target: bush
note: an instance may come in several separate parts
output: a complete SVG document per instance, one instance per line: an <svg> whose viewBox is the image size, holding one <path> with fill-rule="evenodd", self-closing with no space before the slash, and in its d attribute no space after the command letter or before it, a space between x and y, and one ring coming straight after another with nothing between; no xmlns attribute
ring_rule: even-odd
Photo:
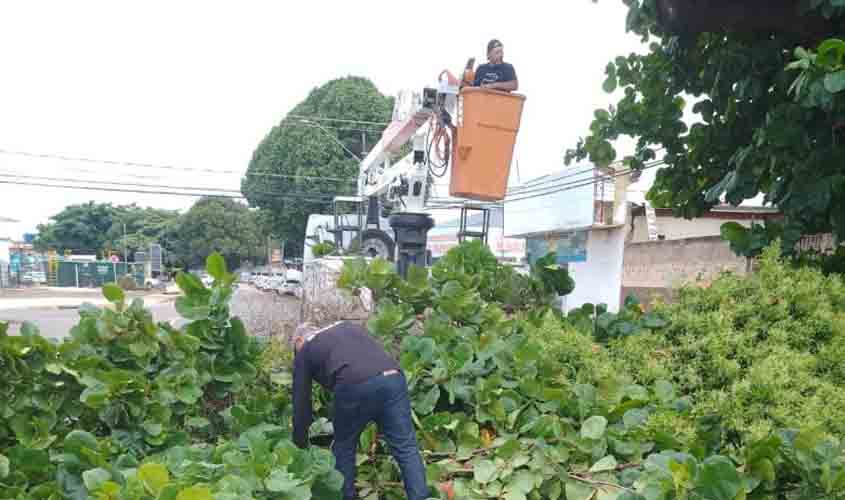
<svg viewBox="0 0 845 500"><path fill-rule="evenodd" d="M353 289L367 282L379 298L378 311L367 324L372 334L397 350L411 389L413 416L431 482L439 486L440 498L537 500L752 499L845 498L845 466L841 441L813 430L748 431L761 439L742 435L735 446L723 447L723 436L737 428L723 426L716 409L734 420L748 407L772 403L790 373L774 359L807 347L794 361L796 367L831 374L841 345L812 308L793 307L765 313L766 318L814 317L816 328L802 336L773 335L782 342L766 348L773 358L758 358L751 368L715 354L741 352L750 345L737 334L724 341L704 338L707 352L697 358L689 346L668 356L689 359L696 366L721 368L720 380L737 379L732 399L716 397L726 392L698 390L711 398L687 397L686 388L624 361L647 351L643 348L626 350L627 342L695 338L675 324L656 334L631 336L611 342L612 350L594 342L592 334L561 323L561 317L546 305L534 276L512 292L540 301L508 315L495 297L497 266L479 266L475 259L490 260L479 248L465 247L457 249L433 277L417 268L403 281L384 263L349 262L343 282ZM209 290L195 276L179 275L178 312L190 322L180 331L154 321L139 299L127 305L123 291L113 284L103 288L110 307L83 309L69 340L58 344L47 341L28 323L15 338L0 328L0 498L141 500L338 499L341 480L328 449L299 450L290 443L290 353L276 339L262 344L247 335L241 321L228 313L233 279L219 256L210 257L207 268L216 281ZM374 427L362 434L358 459L360 496L372 500L402 499L399 475ZM312 427L312 443L330 434L328 399L323 391L314 391L320 417ZM839 387L827 381L806 398L790 395L795 403L815 405L839 397ZM713 382L689 369L678 379L709 387ZM736 317L748 324L760 323L752 311L740 306ZM697 307L719 309L724 299L704 296ZM821 423L831 427L838 416L833 412ZM825 338L824 355L811 355ZM755 287L735 281L745 292Z"/></svg>
<svg viewBox="0 0 845 500"><path fill-rule="evenodd" d="M290 414L287 394L278 389L286 383L269 372L257 372L262 349L246 332L240 319L230 317L228 305L235 277L227 272L221 256L215 254L208 258L208 271L216 280L210 289L192 275L180 274L176 280L184 294L176 300L176 309L189 323L179 331L164 323L155 323L139 298L127 303L123 290L113 283L102 288L110 307L82 307L79 321L65 341L57 344L42 338L33 324L24 324L20 336L8 336L5 325L0 324L0 452L0 498L203 499L268 498L286 494L288 498L304 498L313 491L332 499L339 496L339 481L328 450L297 451L288 439Z"/></svg>
<svg viewBox="0 0 845 500"><path fill-rule="evenodd" d="M845 434L845 324L845 283L836 275L826 276L817 270L795 267L779 258L778 249L770 248L762 258L757 273L744 277L727 274L720 277L707 288L692 287L681 290L677 303L658 307L656 311L670 322L669 326L652 334L621 338L611 344L612 355L630 369L639 383L651 383L659 379L672 380L696 402L696 414L719 414L730 432L752 438L765 436L777 428L802 426L819 427L838 436Z"/></svg>
<svg viewBox="0 0 845 500"><path fill-rule="evenodd" d="M409 381L419 440L429 463L428 477L439 486L443 498L478 499L488 498L585 500L595 498L634 500L686 498L718 499L773 498L775 491L798 490L808 498L843 498L845 483L841 442L815 433L786 431L766 434L759 439L743 436L742 446L723 448L725 429L709 408L697 409L680 385L672 384L674 366L630 366L652 354L644 345L664 347L660 339L674 331L666 328L660 335L645 333L611 341L612 351L593 341L593 328L583 331L564 321L541 300L511 315L504 313L497 277L502 273L488 251L466 244L450 251L429 274L412 268L407 281L401 280L386 262L348 262L341 283L354 292L365 285L379 298L375 316L367 323L371 334L397 350ZM373 431L362 436L360 478L362 493L377 498L403 498L397 486L398 474ZM645 321L644 330L660 330L655 317L645 318L624 314L612 321ZM534 291L513 288L506 296L532 297ZM838 471L832 474L820 472L828 466Z"/></svg>
<svg viewBox="0 0 845 500"><path fill-rule="evenodd" d="M117 283L120 288L126 291L131 291L139 289L135 280L132 276L128 275L124 275L119 279Z"/></svg>
<svg viewBox="0 0 845 500"><path fill-rule="evenodd" d="M328 241L315 244L312 247L312 252L315 258L320 258L325 256L334 254L336 252L336 248L334 244Z"/></svg>

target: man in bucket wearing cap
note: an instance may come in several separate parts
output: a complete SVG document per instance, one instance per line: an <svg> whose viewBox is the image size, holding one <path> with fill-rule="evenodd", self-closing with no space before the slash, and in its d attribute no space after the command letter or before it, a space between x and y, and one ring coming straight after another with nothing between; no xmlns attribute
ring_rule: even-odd
<svg viewBox="0 0 845 500"><path fill-rule="evenodd" d="M348 322L339 322L321 330L308 323L299 326L290 340L295 353L293 381L293 403L294 407L293 434L294 443L301 448L308 447L308 430L312 422L312 403L311 398L312 380L334 393L334 441L332 446L337 468L344 477L343 500L356 498L355 482L356 474L356 452L361 432L370 421L377 424L400 468L408 500L424 500L429 498L424 466L419 452L411 415L410 401L405 377L398 365L362 327Z"/></svg>
<svg viewBox="0 0 845 500"><path fill-rule="evenodd" d="M518 90L518 79L513 65L503 62L503 44L498 40L494 39L489 42L487 48L488 63L480 65L475 72L475 77L474 86L496 90L509 92Z"/></svg>

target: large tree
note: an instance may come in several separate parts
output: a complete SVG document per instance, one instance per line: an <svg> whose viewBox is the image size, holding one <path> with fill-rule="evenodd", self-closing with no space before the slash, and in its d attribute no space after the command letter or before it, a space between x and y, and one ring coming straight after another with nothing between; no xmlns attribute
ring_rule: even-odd
<svg viewBox="0 0 845 500"><path fill-rule="evenodd" d="M357 77L347 77L333 80L314 90L283 119L260 143L254 153L242 183L242 191L252 205L260 208L274 236L287 241L286 254L301 254L307 218L312 213L331 213L331 198L336 195L355 195L358 164L353 154L359 157L379 139L381 127L377 125L390 120L393 99L383 96L368 79Z"/></svg>
<svg viewBox="0 0 845 500"><path fill-rule="evenodd" d="M164 239L169 250L171 263L181 267L202 268L208 256L216 251L225 257L229 269L235 269L247 261L254 262L265 262L266 249L255 211L250 209L244 204L231 199L215 197L207 197L199 200L165 233Z"/></svg>
<svg viewBox="0 0 845 500"><path fill-rule="evenodd" d="M68 251L75 254L96 254L102 257L113 251L122 255L125 246L130 258L137 251L146 251L151 243L159 242L167 228L174 224L179 212L152 208L143 208L134 204L117 206L107 203L98 203L91 201L83 204L70 205L57 214L46 224L39 225L34 244L38 250L55 250L61 253Z"/></svg>
<svg viewBox="0 0 845 500"><path fill-rule="evenodd" d="M826 48L823 61L801 47L816 47L822 40L842 31L845 15L843 0L770 1L750 0L623 0L629 7L626 29L651 42L646 53L621 56L607 66L606 92L622 91L625 95L610 109L597 111L588 136L567 154L567 161L588 157L597 165L608 165L617 158L611 141L624 134L638 139L635 153L623 159L628 166L640 168L661 153L667 165L659 171L649 197L656 205L673 208L677 214L691 219L723 199L735 205L760 193L786 215L781 235L787 252L803 234L831 231L841 239L845 234L845 151L842 134L845 73L841 72L843 50ZM683 113L691 100L697 121L688 127Z"/></svg>

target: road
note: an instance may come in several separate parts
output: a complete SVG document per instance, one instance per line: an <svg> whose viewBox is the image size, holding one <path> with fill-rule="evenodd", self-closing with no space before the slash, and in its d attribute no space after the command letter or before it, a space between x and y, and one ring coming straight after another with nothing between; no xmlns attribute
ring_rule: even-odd
<svg viewBox="0 0 845 500"><path fill-rule="evenodd" d="M0 322L7 321L11 323L11 333L17 333L22 322L27 321L34 323L44 337L61 338L67 335L72 327L78 322L78 310L74 307L84 302L90 302L100 305L94 295L81 294L71 299L65 294L52 302L59 302L59 306L44 306L46 298L40 295L37 300L11 299L0 299ZM248 286L241 286L236 291L231 303L232 314L242 316L249 331L256 335L271 335L280 334L292 327L298 318L299 309L297 300L289 297L279 297L272 293L260 291ZM156 321L167 321L178 327L182 322L174 306L176 296L154 295L143 297Z"/></svg>

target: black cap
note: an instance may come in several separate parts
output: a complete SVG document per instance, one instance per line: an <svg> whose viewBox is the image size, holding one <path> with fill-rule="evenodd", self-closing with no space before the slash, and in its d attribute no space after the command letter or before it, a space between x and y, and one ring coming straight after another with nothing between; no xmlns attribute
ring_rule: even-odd
<svg viewBox="0 0 845 500"><path fill-rule="evenodd" d="M494 49L503 45L498 39L493 39L488 43L487 48L487 52L488 54Z"/></svg>

